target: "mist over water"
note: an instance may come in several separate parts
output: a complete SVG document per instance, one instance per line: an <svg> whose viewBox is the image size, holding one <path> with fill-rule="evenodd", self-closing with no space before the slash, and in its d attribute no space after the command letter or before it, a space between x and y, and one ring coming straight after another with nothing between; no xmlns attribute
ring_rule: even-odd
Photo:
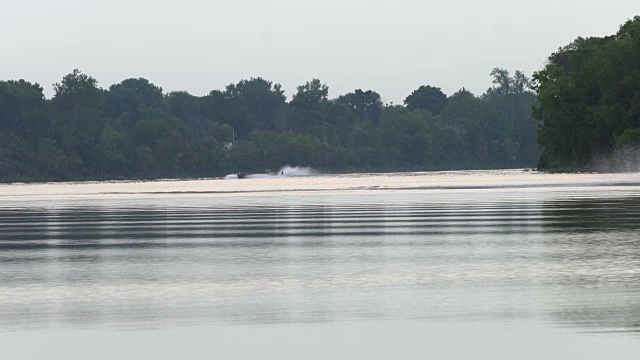
<svg viewBox="0 0 640 360"><path fill-rule="evenodd" d="M316 175L319 173L310 167L296 166L292 167L287 165L281 168L279 173L284 176L309 176Z"/></svg>
<svg viewBox="0 0 640 360"><path fill-rule="evenodd" d="M610 154L603 156L596 157L591 166L592 170L600 172L608 172L612 173L619 172L640 172L640 146L634 145L636 146L626 146L615 150Z"/></svg>

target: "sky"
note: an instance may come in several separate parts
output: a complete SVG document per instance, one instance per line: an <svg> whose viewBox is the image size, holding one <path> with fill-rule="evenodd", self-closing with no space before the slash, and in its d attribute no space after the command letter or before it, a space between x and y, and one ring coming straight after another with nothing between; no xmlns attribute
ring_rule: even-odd
<svg viewBox="0 0 640 360"><path fill-rule="evenodd" d="M0 80L23 79L41 84L48 98L54 95L52 84L76 68L98 80L99 86L106 88L127 78L143 77L168 91L185 91L198 96L250 77L262 77L282 85L289 100L299 86L315 77L328 84L331 98L358 89L378 91L387 103L399 103L421 85L437 86L449 95L464 87L479 95L492 85L489 73L495 66L511 71L520 70L529 75L543 67L548 55L578 37L613 35L622 23L640 13L638 0L509 0L392 0L271 0L93 0L0 0Z"/></svg>

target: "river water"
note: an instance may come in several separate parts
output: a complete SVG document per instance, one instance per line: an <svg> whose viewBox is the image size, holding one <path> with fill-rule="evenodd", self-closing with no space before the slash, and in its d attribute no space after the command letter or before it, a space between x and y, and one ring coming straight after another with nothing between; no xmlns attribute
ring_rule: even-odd
<svg viewBox="0 0 640 360"><path fill-rule="evenodd" d="M636 359L640 354L640 174L547 174L517 170L337 175L243 179L0 185L0 358L12 359L213 358L387 358L491 358Z"/></svg>

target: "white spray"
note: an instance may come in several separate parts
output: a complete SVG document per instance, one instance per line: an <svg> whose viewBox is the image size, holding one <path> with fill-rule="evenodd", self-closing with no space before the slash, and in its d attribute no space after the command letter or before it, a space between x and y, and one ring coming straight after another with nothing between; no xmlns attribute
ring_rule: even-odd
<svg viewBox="0 0 640 360"><path fill-rule="evenodd" d="M288 165L287 165L283 167L282 167L278 173L279 176L293 177L296 176L311 176L316 174L318 173L311 168L309 167L302 167L298 166L292 167Z"/></svg>
<svg viewBox="0 0 640 360"><path fill-rule="evenodd" d="M318 173L310 167L304 167L296 166L294 167L287 165L283 167L275 174L266 173L248 174L242 176L245 178L266 178L289 177L293 177L310 176L315 175ZM230 174L225 176L225 179L237 179L239 178L238 174Z"/></svg>

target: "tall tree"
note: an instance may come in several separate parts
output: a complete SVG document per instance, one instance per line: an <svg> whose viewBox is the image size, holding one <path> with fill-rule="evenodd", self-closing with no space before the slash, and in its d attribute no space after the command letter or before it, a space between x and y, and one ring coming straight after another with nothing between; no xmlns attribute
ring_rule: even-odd
<svg viewBox="0 0 640 360"><path fill-rule="evenodd" d="M32 146L36 144L36 137L48 135L49 121L49 117L47 113L47 103L44 96L42 87L36 83L31 83L24 80L17 81L0 81L0 132L6 132L31 139Z"/></svg>
<svg viewBox="0 0 640 360"><path fill-rule="evenodd" d="M364 91L360 89L356 89L354 92L339 96L335 101L346 106L355 114L360 121L369 121L374 124L377 124L382 113L383 105L381 97L378 93L371 90Z"/></svg>
<svg viewBox="0 0 640 360"><path fill-rule="evenodd" d="M538 139L544 150L541 159L540 167L582 167L588 165L593 157L610 152L625 139L633 139L623 134L629 129L640 128L640 53L640 15L623 24L616 35L602 38L579 38L551 55L544 69L534 74L535 90L539 99L539 105L535 108L534 115L541 123Z"/></svg>
<svg viewBox="0 0 640 360"><path fill-rule="evenodd" d="M152 108L161 108L163 105L163 93L162 88L155 85L143 78L130 78L109 87L107 94L109 105L108 113L111 117L115 118L122 114L127 114L129 120L134 122L140 120L145 110L141 107Z"/></svg>
<svg viewBox="0 0 640 360"><path fill-rule="evenodd" d="M536 95L531 91L532 81L523 73L517 70L512 77L506 69L494 68L492 72L494 86L482 96L492 114L488 120L494 124L490 127L492 133L496 135L495 141L501 144L503 161L512 161L514 166L530 167L535 166L538 156L537 145L535 141L535 136L537 127L536 120L532 117L531 109L536 103ZM503 120L497 122L498 118Z"/></svg>
<svg viewBox="0 0 640 360"><path fill-rule="evenodd" d="M321 122L323 107L328 104L328 87L316 78L307 82L303 85L297 87L297 91L294 95L290 103L292 110L289 121L291 129L309 132L317 129Z"/></svg>
<svg viewBox="0 0 640 360"><path fill-rule="evenodd" d="M446 105L447 100L447 96L442 92L440 88L427 85L429 86L421 86L416 90L415 90L403 101L409 110L414 110L421 109L430 111L434 115L440 114Z"/></svg>
<svg viewBox="0 0 640 360"><path fill-rule="evenodd" d="M320 108L320 106L328 101L328 94L329 88L318 79L314 79L307 82L303 85L297 87L297 92L293 96L291 103L291 105L297 109L310 110L316 110Z"/></svg>
<svg viewBox="0 0 640 360"><path fill-rule="evenodd" d="M97 176L99 172L98 159L95 145L103 128L105 121L104 112L104 90L98 87L95 79L75 69L72 73L64 76L61 82L54 84L55 95L52 99L52 103L56 112L54 119L55 123L55 131L54 138L56 145L63 149L67 158L80 158L79 162L72 161L69 166L77 166L77 170L88 176ZM42 143L50 147L49 143Z"/></svg>
<svg viewBox="0 0 640 360"><path fill-rule="evenodd" d="M52 100L54 105L58 111L63 112L71 110L75 106L79 105L89 107L98 107L102 105L103 90L97 87L97 80L83 73L79 69L74 69L73 72L63 77L62 81L53 85L55 94Z"/></svg>
<svg viewBox="0 0 640 360"><path fill-rule="evenodd" d="M227 101L238 102L240 106L245 107L249 112L253 126L268 129L273 129L275 120L278 114L286 104L286 98L280 84L275 84L262 78L252 78L249 80L242 80L236 84L227 85L224 95Z"/></svg>

